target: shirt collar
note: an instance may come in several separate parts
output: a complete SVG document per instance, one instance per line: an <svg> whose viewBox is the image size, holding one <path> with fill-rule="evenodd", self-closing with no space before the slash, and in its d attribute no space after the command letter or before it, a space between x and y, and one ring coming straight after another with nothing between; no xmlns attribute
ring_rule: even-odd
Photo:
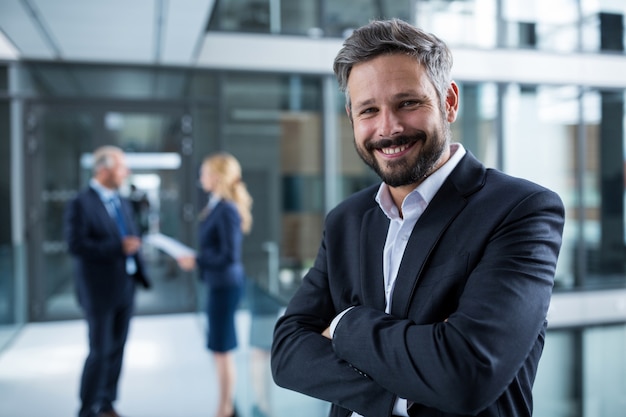
<svg viewBox="0 0 626 417"><path fill-rule="evenodd" d="M217 206L217 204L223 199L219 196L214 194L210 194L209 197L207 205L208 209L211 210Z"/></svg>
<svg viewBox="0 0 626 417"><path fill-rule="evenodd" d="M89 184L92 189L97 193L102 201L107 202L119 195L118 194L118 191L107 188L100 183L94 178L92 178Z"/></svg>
<svg viewBox="0 0 626 417"><path fill-rule="evenodd" d="M402 204L402 210L404 215L410 215L420 203L425 208L430 202L441 187L446 179L466 153L466 151L462 144L453 142L450 146L450 157L447 162L429 176L410 193L405 198ZM399 218L399 212L393 201L387 184L383 182L380 186L376 196L376 200L382 210L390 220Z"/></svg>

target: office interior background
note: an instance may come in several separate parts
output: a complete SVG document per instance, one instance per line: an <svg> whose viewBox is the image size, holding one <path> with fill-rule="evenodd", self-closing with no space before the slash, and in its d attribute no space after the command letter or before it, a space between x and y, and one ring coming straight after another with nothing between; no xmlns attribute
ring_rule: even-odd
<svg viewBox="0 0 626 417"><path fill-rule="evenodd" d="M0 0L0 350L31 323L81 319L74 297L72 265L62 235L63 206L90 178L90 152L101 144L116 144L126 150L132 173L126 192L145 201L138 216L146 232L161 232L194 246L196 213L205 200L196 183L202 157L219 149L233 153L242 163L244 178L254 199L254 229L245 241L245 264L253 287L242 308L254 304L257 294L284 306L315 257L325 213L346 196L378 180L353 152L351 131L332 70L332 59L351 30L375 18L400 17L438 35L451 46L456 60L452 71L461 91L460 115L453 127L453 137L489 166L540 183L558 192L566 205L566 223L549 316L549 331L535 386L535 415L539 417L626 417L626 282L625 137L626 67L624 18L626 5L622 0L136 0L84 1L80 0ZM202 295L194 275L181 272L170 258L148 247L145 254L156 282L154 292L138 295L137 315L175 314L202 311Z"/></svg>

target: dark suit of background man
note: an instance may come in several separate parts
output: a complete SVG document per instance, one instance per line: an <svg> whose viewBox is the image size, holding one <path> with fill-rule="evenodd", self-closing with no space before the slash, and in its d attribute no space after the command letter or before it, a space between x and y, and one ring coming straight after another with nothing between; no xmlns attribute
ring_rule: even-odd
<svg viewBox="0 0 626 417"><path fill-rule="evenodd" d="M78 194L76 198L68 204L65 221L66 237L70 253L76 258L76 288L79 303L83 310L87 321L89 334L89 353L84 365L80 388L81 407L78 417L118 417L117 412L113 409L127 336L134 305L135 282L140 282L146 289L149 285L139 253L141 243L136 225L134 224L130 202L118 195L118 189L129 174L123 150L112 146L105 146L93 152L93 175L88 188Z"/></svg>
<svg viewBox="0 0 626 417"><path fill-rule="evenodd" d="M275 328L271 362L273 375L277 384L333 403L330 416L483 416L515 417L532 415L532 387L544 343L546 322L564 221L564 208L558 195L540 186L487 168L459 143L451 143L450 123L456 121L460 91L450 77L452 56L443 41L399 20L373 22L353 32L335 59L334 69L347 100L346 109L353 128L355 147L362 159L377 172L384 182L356 193L329 213L317 258Z"/></svg>

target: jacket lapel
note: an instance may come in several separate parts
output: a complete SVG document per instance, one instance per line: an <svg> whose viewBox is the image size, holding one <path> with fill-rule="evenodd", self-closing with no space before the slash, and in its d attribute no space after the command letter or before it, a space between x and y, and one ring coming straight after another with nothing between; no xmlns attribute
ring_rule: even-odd
<svg viewBox="0 0 626 417"><path fill-rule="evenodd" d="M98 216L110 231L112 234L120 236L120 232L116 223L115 219L113 219L109 213L107 208L97 192L93 188L89 187L92 204L93 209L97 211ZM121 204L124 217L126 219L127 217L124 213L123 204Z"/></svg>
<svg viewBox="0 0 626 417"><path fill-rule="evenodd" d="M136 227L134 221L132 207L129 201L125 198L120 197L120 202L122 215L124 219L126 230L129 235L137 235ZM117 229L117 224L116 227Z"/></svg>
<svg viewBox="0 0 626 417"><path fill-rule="evenodd" d="M360 264L361 272L359 276L361 280L361 292L363 299L363 304L384 311L385 307L384 282L383 274L382 255L389 225L389 221L377 205L365 214L362 222L360 235L362 238L360 242Z"/></svg>
<svg viewBox="0 0 626 417"><path fill-rule="evenodd" d="M436 196L442 197L433 199L416 224L411 234L400 265L394 288L391 309L391 314L398 317L406 317L413 294L425 263L433 249L449 224L465 205L465 201L456 193L450 193L449 183L445 183Z"/></svg>
<svg viewBox="0 0 626 417"><path fill-rule="evenodd" d="M463 209L467 203L467 196L482 187L485 171L484 166L468 151L466 155L459 163L446 180L416 224L411 234L398 271L392 298L391 314L398 317L406 317L415 290L425 264L440 238L454 219Z"/></svg>

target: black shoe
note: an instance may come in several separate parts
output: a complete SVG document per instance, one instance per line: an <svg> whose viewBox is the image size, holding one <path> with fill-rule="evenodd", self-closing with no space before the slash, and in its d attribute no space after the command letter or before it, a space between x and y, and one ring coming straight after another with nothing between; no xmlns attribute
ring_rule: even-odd
<svg viewBox="0 0 626 417"><path fill-rule="evenodd" d="M102 411L98 413L97 417L122 417L114 410L113 409L106 411Z"/></svg>

